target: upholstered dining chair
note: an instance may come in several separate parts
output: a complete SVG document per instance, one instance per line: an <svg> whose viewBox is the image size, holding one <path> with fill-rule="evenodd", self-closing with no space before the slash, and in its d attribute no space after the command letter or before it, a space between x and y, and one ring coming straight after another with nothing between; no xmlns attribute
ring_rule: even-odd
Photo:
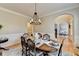
<svg viewBox="0 0 79 59"><path fill-rule="evenodd" d="M28 51L28 55L31 56L35 56L36 54L36 52L35 43L30 39L27 40Z"/></svg>
<svg viewBox="0 0 79 59"><path fill-rule="evenodd" d="M27 57L27 52L28 48L27 50L27 44L24 37L22 35L21 37L21 41L22 51L22 55L26 55Z"/></svg>
<svg viewBox="0 0 79 59"><path fill-rule="evenodd" d="M5 40L0 40L0 44L4 43L8 41L8 38L3 39ZM8 49L0 46L0 49L4 50L8 50Z"/></svg>

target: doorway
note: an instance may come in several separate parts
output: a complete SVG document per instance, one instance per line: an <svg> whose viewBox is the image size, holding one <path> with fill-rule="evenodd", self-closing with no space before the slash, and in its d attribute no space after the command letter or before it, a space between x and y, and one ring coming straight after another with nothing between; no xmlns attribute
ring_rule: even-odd
<svg viewBox="0 0 79 59"><path fill-rule="evenodd" d="M74 41L73 43L74 39L73 41L74 35L74 29L73 31L74 27L73 24L74 26L73 21L73 15L69 14L62 14L64 15L60 15L56 17L55 22L57 25L57 39L60 44L61 42L64 38L63 48L61 49L65 52L69 52L67 53L73 54L74 50L73 52L74 45Z"/></svg>

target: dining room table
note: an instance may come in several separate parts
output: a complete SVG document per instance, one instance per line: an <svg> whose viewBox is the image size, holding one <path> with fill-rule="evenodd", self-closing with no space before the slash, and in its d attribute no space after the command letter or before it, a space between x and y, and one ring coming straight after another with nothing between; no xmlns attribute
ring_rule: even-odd
<svg viewBox="0 0 79 59"><path fill-rule="evenodd" d="M42 46L36 47L36 48L40 50L45 54L43 55L48 55L49 52L54 52L58 50L57 48L53 47L50 46L44 43L45 44L40 45Z"/></svg>

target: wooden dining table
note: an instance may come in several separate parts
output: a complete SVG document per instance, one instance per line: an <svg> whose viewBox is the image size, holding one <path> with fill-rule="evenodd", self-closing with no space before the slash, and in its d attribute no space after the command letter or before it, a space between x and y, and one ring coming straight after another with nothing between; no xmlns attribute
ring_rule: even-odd
<svg viewBox="0 0 79 59"><path fill-rule="evenodd" d="M57 51L59 49L52 47L51 47L44 43L44 45L43 43L40 47L36 47L39 49L43 51L49 52L53 51Z"/></svg>
<svg viewBox="0 0 79 59"><path fill-rule="evenodd" d="M45 56L49 56L49 54L47 53L51 52L55 52L59 49L52 47L51 47L44 43L45 44L40 45L42 46L36 47L36 48L42 51L43 51L43 55Z"/></svg>

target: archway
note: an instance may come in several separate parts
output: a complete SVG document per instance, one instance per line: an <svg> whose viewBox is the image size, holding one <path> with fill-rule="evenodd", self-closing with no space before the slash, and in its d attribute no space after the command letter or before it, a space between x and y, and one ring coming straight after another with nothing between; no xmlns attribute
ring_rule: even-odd
<svg viewBox="0 0 79 59"><path fill-rule="evenodd" d="M74 45L73 40L74 35L73 37L74 33L73 28L74 30L73 21L73 15L69 14L64 14L59 16L55 19L55 22L57 25L58 26L57 31L57 40L61 43L62 40L64 39L63 51L70 52L72 55L73 53L73 49Z"/></svg>

